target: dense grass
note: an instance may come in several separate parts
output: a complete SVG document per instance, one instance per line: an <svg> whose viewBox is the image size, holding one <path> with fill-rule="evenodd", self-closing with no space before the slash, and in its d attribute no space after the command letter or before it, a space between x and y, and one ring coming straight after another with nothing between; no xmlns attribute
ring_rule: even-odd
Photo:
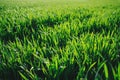
<svg viewBox="0 0 120 80"><path fill-rule="evenodd" d="M62 0L48 0L44 1L36 0L35 1L31 0L27 1L28 0L0 0L0 80L78 80L82 79L89 80L120 80L120 5L119 7L120 1L118 0L105 0L107 1L99 0L96 1L92 0L73 0L75 1L69 0L68 1Z"/></svg>

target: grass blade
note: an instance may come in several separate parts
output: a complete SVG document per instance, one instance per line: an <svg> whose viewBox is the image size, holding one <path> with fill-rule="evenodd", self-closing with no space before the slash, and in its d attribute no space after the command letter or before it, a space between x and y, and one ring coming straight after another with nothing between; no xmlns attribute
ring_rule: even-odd
<svg viewBox="0 0 120 80"><path fill-rule="evenodd" d="M28 80L27 77L26 77L20 72L19 71L20 76L25 80Z"/></svg>
<svg viewBox="0 0 120 80"><path fill-rule="evenodd" d="M104 70L106 79L108 79L108 69L106 64L104 64Z"/></svg>

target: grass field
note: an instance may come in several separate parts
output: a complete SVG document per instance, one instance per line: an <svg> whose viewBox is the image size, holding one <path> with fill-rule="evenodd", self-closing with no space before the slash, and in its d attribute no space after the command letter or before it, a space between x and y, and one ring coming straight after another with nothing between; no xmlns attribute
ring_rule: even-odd
<svg viewBox="0 0 120 80"><path fill-rule="evenodd" d="M120 80L120 0L0 0L0 80Z"/></svg>

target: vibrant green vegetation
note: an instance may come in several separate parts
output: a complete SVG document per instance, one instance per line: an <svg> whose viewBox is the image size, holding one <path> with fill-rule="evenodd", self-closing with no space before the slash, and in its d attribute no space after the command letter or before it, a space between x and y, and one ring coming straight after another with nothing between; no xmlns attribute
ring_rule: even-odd
<svg viewBox="0 0 120 80"><path fill-rule="evenodd" d="M62 0L22 0L0 0L0 80L22 80L20 79L27 80L78 80L82 79L89 80L120 80L120 4L120 0L105 0L107 1L101 0L66 0L68 1Z"/></svg>

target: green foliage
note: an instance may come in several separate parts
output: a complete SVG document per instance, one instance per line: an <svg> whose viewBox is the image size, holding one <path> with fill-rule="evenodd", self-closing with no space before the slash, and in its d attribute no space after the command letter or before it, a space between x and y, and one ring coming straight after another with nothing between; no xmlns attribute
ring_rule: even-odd
<svg viewBox="0 0 120 80"><path fill-rule="evenodd" d="M104 1L102 0L95 1L93 0L74 0L76 1L70 0L67 1L63 0L48 0L44 1L40 0L28 0L30 1L24 0L23 1L13 0L12 1L4 0L5 1L0 0L0 79L7 80L22 80L20 79L27 80L83 80L81 79L90 80L119 80L120 78L120 20L120 7L119 5L120 1L116 0L115 1L109 0Z"/></svg>

